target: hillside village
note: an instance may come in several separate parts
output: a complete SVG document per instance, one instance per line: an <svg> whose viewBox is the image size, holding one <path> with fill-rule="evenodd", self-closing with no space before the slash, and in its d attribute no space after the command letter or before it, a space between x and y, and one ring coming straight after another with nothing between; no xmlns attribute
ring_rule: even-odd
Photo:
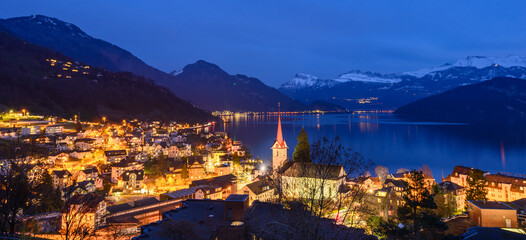
<svg viewBox="0 0 526 240"><path fill-rule="evenodd" d="M42 153L1 159L1 175L7 176L20 165L27 165L29 183L38 184L44 181L46 173L50 176L52 187L64 203L62 207L53 211L19 216L22 223L35 225L36 235L54 238L68 233L73 228L81 228L78 223L69 222L70 215L82 213L83 228L89 229L90 236L106 236L111 234L139 239L156 239L160 233L182 221L189 221L199 229L205 220L215 227L198 232L199 238L205 239L215 235L222 239L236 239L247 234L244 222L248 224L266 215L260 212L281 212L274 217L283 215L280 203L307 200L314 204L325 201L329 204L318 216L350 227L345 232L351 236L364 236L371 233L369 219L376 217L386 221L398 218L399 210L407 204L407 192L413 184L415 172L403 169L391 174L380 166L375 169L376 176L372 176L368 171L358 174L350 172L344 163L291 161L287 152L289 148L284 140L279 116L276 140L271 146L272 155L271 164L268 168L261 159L254 159L241 142L232 140L227 133L215 131L215 122L193 125L172 122L125 120L119 123L109 121L103 117L100 122L80 122L76 116L69 120L56 117L33 116L25 110L3 113L0 131L4 148L15 145L36 147ZM526 178L502 173L495 174L485 173L486 201L467 200L468 176L475 169L457 165L451 174L438 183L426 167L421 171L423 188L444 198L438 204L437 214L449 227L470 226L517 228L524 225L526 206ZM494 209L506 212L504 218L483 213ZM360 199L347 207L349 199ZM251 232L252 236L265 236L265 234Z"/></svg>

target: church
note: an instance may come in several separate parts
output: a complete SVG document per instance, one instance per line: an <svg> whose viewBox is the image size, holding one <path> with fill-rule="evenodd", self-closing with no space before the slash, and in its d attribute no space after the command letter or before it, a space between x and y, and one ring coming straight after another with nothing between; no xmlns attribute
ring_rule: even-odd
<svg viewBox="0 0 526 240"><path fill-rule="evenodd" d="M287 153L288 147L283 137L281 122L281 114L279 111L278 116L277 136L272 146L272 175L275 180L280 179L280 181L273 181L276 183L281 183L284 197L297 199L299 198L332 199L337 197L341 188L345 181L347 174L342 166L307 162L293 162L288 160Z"/></svg>

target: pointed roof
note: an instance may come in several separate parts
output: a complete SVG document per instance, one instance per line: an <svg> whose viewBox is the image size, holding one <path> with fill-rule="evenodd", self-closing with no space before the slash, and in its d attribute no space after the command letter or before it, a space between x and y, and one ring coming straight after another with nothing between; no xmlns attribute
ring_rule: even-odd
<svg viewBox="0 0 526 240"><path fill-rule="evenodd" d="M279 102L278 104L278 123L277 134L276 141L280 147L284 147L286 146L285 142L283 138L282 132L281 121L281 115L279 106Z"/></svg>

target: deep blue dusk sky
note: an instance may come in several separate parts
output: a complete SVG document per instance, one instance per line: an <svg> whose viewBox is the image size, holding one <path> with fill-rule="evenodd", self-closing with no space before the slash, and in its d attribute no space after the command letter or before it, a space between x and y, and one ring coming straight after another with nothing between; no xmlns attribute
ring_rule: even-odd
<svg viewBox="0 0 526 240"><path fill-rule="evenodd" d="M12 1L0 0L0 18L5 18L40 14L58 18L78 26L91 36L108 41L129 51L151 65L165 71L178 70L200 58L217 64L230 73L239 73L256 77L275 88L290 79L298 72L311 73L323 78L330 78L353 69L387 72L400 72L438 65L471 55L491 56L526 55L526 1L448 1L442 0L438 1L364 1L326 1L216 1L183 1L165 0L143 1L134 0L110 1L68 1L62 0Z"/></svg>

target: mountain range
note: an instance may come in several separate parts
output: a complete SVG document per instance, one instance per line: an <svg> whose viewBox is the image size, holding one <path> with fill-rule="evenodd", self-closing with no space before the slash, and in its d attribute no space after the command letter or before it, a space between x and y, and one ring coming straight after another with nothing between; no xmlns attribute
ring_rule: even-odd
<svg viewBox="0 0 526 240"><path fill-rule="evenodd" d="M458 87L453 89L433 96L427 97L401 107L396 110L395 113L405 118L421 121L468 123L483 125L508 126L524 126L524 121L526 121L526 82L522 79L498 77L493 79L470 85Z"/></svg>
<svg viewBox="0 0 526 240"><path fill-rule="evenodd" d="M408 72L386 74L356 70L342 74L332 79L321 79L309 74L298 74L291 80L282 85L279 90L298 101L306 103L318 100L328 101L352 109L393 109L419 99L446 91L457 87L476 83L498 77L526 78L526 57L516 56L511 56L500 58L492 57L472 56L439 66Z"/></svg>
<svg viewBox="0 0 526 240"><path fill-rule="evenodd" d="M200 108L210 111L224 110L237 111L277 111L279 102L285 111L320 110L331 109L344 109L329 103L318 104L311 106L294 100L275 89L266 85L256 78L243 75L230 75L216 65L200 60L184 67L182 71L175 71L171 73L166 73L148 65L131 53L108 42L92 37L73 24L65 22L55 18L39 15L4 19L0 19L0 25L16 35L32 43L53 49L65 55L94 66L117 72L128 72L154 80L158 84L165 86L178 96L190 102Z"/></svg>
<svg viewBox="0 0 526 240"><path fill-rule="evenodd" d="M50 49L30 43L14 35L7 29L0 26L0 110L17 109L24 108L33 113L71 118L76 114L83 120L99 119L104 116L111 120L131 119L135 118L147 120L173 120L183 122L202 122L216 119L211 114L195 107L189 103L177 97L167 89L142 76L138 76L128 72L112 72L102 68L88 65Z"/></svg>

